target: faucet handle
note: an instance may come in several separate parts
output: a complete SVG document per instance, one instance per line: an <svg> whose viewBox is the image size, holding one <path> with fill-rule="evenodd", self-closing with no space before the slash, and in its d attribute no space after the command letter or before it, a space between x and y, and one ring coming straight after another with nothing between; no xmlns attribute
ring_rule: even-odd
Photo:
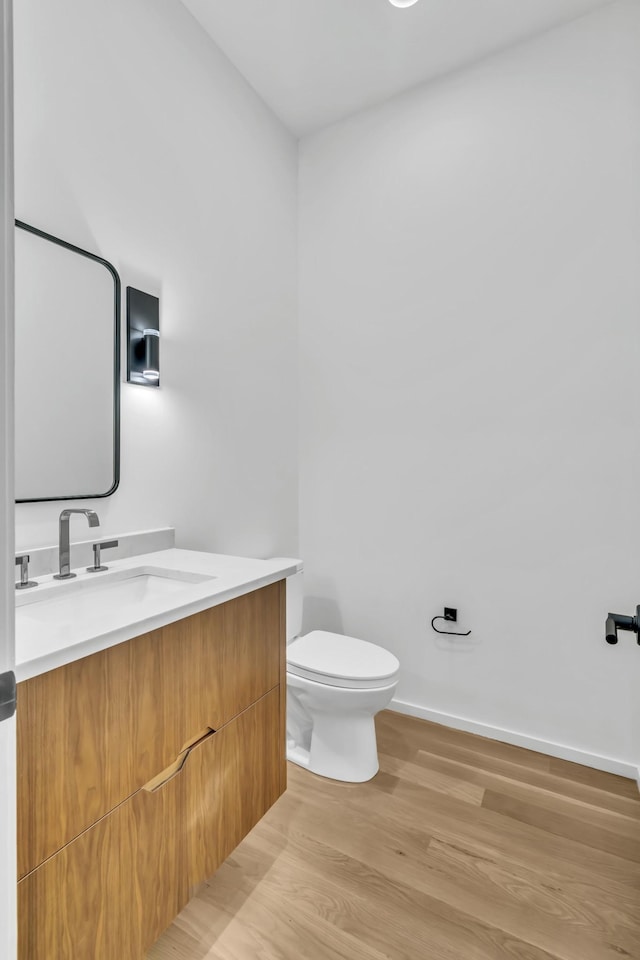
<svg viewBox="0 0 640 960"><path fill-rule="evenodd" d="M26 554L21 555L17 555L15 559L15 565L20 567L20 581L15 583L15 588L20 590L38 586L37 582L29 580L28 566L30 561L30 555Z"/></svg>
<svg viewBox="0 0 640 960"><path fill-rule="evenodd" d="M96 572L109 570L107 566L101 564L101 549L108 549L117 547L119 544L119 540L112 540L108 541L98 542L93 544L94 562L93 566L86 568L87 572Z"/></svg>

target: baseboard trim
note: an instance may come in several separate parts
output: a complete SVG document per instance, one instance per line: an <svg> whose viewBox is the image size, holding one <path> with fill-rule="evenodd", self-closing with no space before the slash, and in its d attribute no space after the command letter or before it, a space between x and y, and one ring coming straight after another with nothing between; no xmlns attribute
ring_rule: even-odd
<svg viewBox="0 0 640 960"><path fill-rule="evenodd" d="M640 790L640 768L627 762L590 753L571 747L522 734L499 727L444 713L399 700L394 698L388 708L392 711L426 720L438 724L514 745L631 779L637 781Z"/></svg>

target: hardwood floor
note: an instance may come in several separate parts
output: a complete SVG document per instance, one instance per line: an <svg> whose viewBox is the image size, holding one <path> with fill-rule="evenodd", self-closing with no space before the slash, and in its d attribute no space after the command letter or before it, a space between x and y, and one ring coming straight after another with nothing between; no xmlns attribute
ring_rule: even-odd
<svg viewBox="0 0 640 960"><path fill-rule="evenodd" d="M610 960L640 957L640 798L635 783L577 765L385 711L377 719L381 772L368 784L350 785L324 780L289 764L289 789L185 909L148 954L148 960L498 960Z"/></svg>

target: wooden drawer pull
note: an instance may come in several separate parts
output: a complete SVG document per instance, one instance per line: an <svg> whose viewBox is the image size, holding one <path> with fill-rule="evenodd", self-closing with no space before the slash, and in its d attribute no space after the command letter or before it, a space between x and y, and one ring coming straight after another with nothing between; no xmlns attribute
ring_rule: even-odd
<svg viewBox="0 0 640 960"><path fill-rule="evenodd" d="M211 734L216 732L213 727L207 726L194 736L185 742L179 752L180 757L202 741L208 738Z"/></svg>
<svg viewBox="0 0 640 960"><path fill-rule="evenodd" d="M215 735L216 731L211 728L207 728L197 735L190 741L186 745L175 760L166 768L146 783L142 789L150 793L154 793L176 776L182 769L191 751L205 741Z"/></svg>

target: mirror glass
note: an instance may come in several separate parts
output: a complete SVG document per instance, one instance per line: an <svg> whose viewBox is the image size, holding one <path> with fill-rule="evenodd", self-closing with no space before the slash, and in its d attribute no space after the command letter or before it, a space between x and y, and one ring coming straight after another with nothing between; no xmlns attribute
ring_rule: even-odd
<svg viewBox="0 0 640 960"><path fill-rule="evenodd" d="M120 282L116 270L106 261L17 220L15 253L15 396L16 498L18 502L103 497L115 492L119 478L119 334Z"/></svg>

